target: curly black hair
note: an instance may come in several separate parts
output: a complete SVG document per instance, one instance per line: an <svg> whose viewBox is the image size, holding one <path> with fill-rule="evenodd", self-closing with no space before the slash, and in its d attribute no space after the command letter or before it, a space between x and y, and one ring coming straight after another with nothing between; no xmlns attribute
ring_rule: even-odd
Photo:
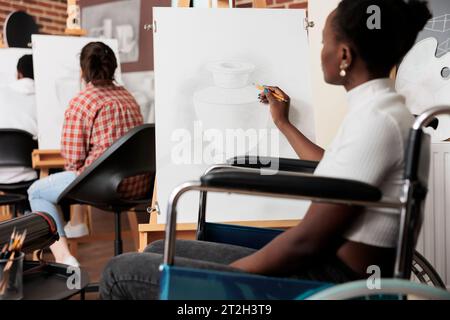
<svg viewBox="0 0 450 320"><path fill-rule="evenodd" d="M390 72L394 66L398 65L414 44L420 31L424 28L427 22L432 16L426 1L418 0L412 0L408 1L400 0L342 0L338 6L333 23L334 28L338 39L349 42L353 54L361 58L365 63L368 71L376 75L384 75ZM375 5L379 7L381 25L380 28L370 28L367 23L371 14L368 8Z"/></svg>

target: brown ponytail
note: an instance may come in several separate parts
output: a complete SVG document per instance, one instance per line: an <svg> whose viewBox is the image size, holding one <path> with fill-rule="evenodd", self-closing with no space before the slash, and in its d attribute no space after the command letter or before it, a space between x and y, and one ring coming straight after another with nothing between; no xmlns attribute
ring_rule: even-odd
<svg viewBox="0 0 450 320"><path fill-rule="evenodd" d="M91 83L95 86L108 86L113 84L115 72L118 66L116 57L111 48L102 42L91 42L82 49L80 59L80 63L84 79L87 83Z"/></svg>

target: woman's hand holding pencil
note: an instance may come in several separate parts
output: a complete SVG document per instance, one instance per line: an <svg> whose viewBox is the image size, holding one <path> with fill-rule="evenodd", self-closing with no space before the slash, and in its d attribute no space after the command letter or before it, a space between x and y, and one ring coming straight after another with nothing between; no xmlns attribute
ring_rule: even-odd
<svg viewBox="0 0 450 320"><path fill-rule="evenodd" d="M289 102L289 97L283 93L280 89L276 87L272 87L266 86L256 85L257 88L265 93L271 93L278 101L285 102Z"/></svg>
<svg viewBox="0 0 450 320"><path fill-rule="evenodd" d="M264 86L260 86L256 85L257 88L262 91L259 95L260 102L266 104L270 104L270 111L274 122L276 126L280 128L282 126L289 123L289 117L290 97L286 94L278 87Z"/></svg>

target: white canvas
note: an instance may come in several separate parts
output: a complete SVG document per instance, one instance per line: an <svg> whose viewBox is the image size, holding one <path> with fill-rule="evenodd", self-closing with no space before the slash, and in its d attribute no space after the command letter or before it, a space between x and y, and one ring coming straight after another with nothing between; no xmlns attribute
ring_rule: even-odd
<svg viewBox="0 0 450 320"><path fill-rule="evenodd" d="M17 77L17 64L19 59L24 55L31 54L32 50L31 49L13 48L0 48L0 86L8 85L14 81Z"/></svg>
<svg viewBox="0 0 450 320"><path fill-rule="evenodd" d="M64 118L64 112L68 107L70 100L82 90L80 74L80 54L83 47L90 42L99 40L92 38L37 35L32 35L35 79L38 128L39 132L38 137L40 149L59 149L62 129ZM107 39L101 40L110 47L115 53L118 60L119 60L117 40ZM121 83L120 66L120 61L118 61L119 65L116 75L116 80Z"/></svg>
<svg viewBox="0 0 450 320"><path fill-rule="evenodd" d="M158 223L165 223L168 198L174 188L185 181L199 179L202 174L212 163L223 162L226 156L247 154L271 155L295 158L295 154L284 137L279 134L272 122L268 106L259 103L257 97L259 91L251 84L276 85L284 89L292 98L290 119L305 135L314 141L314 117L311 102L311 92L307 33L304 27L305 10L188 9L168 8L154 8L154 17L157 29L154 35L155 47L155 84L157 156L157 198L163 212L158 218ZM208 220L219 221L276 220L302 218L308 203L299 201L231 195L211 195L208 199ZM248 140L246 145L233 153L228 142L223 147L222 141L211 136L203 136L204 132L225 134L227 128L267 132L268 138L258 134L259 140ZM193 222L197 221L198 193L190 193L183 197L179 204L179 222ZM192 150L190 162L186 163L180 154L185 155L185 150ZM203 130L198 126L201 122Z"/></svg>

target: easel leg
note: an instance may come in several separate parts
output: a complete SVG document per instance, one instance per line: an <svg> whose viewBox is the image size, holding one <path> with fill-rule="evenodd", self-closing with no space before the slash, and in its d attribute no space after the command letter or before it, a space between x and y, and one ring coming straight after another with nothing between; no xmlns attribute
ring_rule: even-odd
<svg viewBox="0 0 450 320"><path fill-rule="evenodd" d="M78 241L75 239L69 239L67 240L70 252L72 256L78 259Z"/></svg>
<svg viewBox="0 0 450 320"><path fill-rule="evenodd" d="M128 217L131 233L132 235L135 248L135 250L138 250L139 246L139 240L138 221L136 212L131 211L129 212L128 213Z"/></svg>
<svg viewBox="0 0 450 320"><path fill-rule="evenodd" d="M42 168L44 169L40 169L40 179L43 179L49 176L49 169L47 168Z"/></svg>
<svg viewBox="0 0 450 320"><path fill-rule="evenodd" d="M190 0L178 0L178 7L190 7Z"/></svg>
<svg viewBox="0 0 450 320"><path fill-rule="evenodd" d="M85 221L88 227L89 233L91 235L93 234L93 230L92 213L92 207L90 206L86 206L87 215L85 217Z"/></svg>
<svg viewBox="0 0 450 320"><path fill-rule="evenodd" d="M148 232L139 232L139 252L143 252L147 246L148 244Z"/></svg>
<svg viewBox="0 0 450 320"><path fill-rule="evenodd" d="M73 225L76 225L84 223L86 220L86 206L78 205L72 205L71 208L71 218L70 220Z"/></svg>

